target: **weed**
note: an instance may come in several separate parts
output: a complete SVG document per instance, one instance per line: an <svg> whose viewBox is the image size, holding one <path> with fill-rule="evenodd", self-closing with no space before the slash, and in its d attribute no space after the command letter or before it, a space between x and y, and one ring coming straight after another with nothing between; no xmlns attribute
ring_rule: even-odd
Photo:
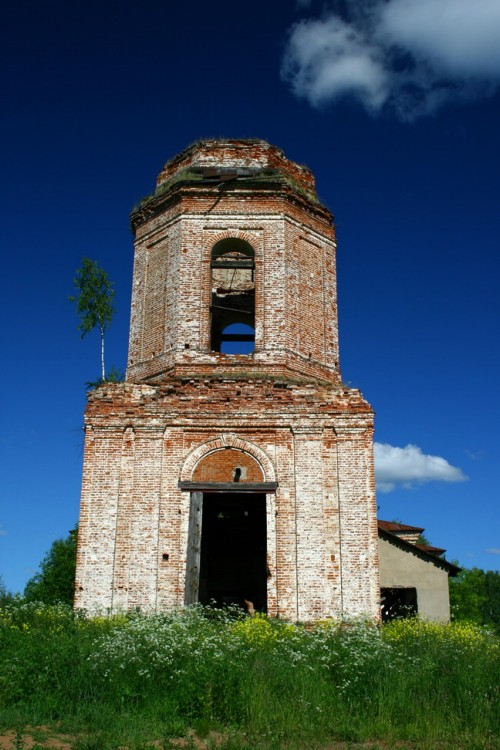
<svg viewBox="0 0 500 750"><path fill-rule="evenodd" d="M402 746L493 748L500 733L499 705L500 640L485 630L465 623L439 625L415 619L396 621L379 628L360 622L349 626L327 622L310 629L258 615L249 619L233 612L195 607L179 612L146 616L134 612L103 618L86 618L67 607L52 607L18 600L0 608L0 702L4 726L49 725L76 736L75 750L145 749L153 739L163 738L164 747L174 746L181 736L186 748L196 732L198 745L225 750L313 747L323 743L398 743ZM14 747L24 749L22 729L18 729ZM216 742L213 731L221 733Z"/></svg>

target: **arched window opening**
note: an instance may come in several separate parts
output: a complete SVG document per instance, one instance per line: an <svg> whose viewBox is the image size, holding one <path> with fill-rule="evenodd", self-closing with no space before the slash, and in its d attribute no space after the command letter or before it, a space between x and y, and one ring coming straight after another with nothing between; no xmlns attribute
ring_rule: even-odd
<svg viewBox="0 0 500 750"><path fill-rule="evenodd" d="M255 311L254 252L250 244L242 239L228 238L217 243L212 250L211 273L211 348L215 351L231 354L250 354L254 348Z"/></svg>

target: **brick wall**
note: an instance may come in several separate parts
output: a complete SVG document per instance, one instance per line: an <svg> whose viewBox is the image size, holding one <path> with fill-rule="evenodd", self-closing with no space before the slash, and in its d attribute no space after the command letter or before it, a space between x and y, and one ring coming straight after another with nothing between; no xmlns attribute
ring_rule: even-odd
<svg viewBox="0 0 500 750"><path fill-rule="evenodd" d="M256 482L263 482L264 478L262 470L256 460L246 452L228 447L213 452L200 460L192 474L193 482L233 482L237 483Z"/></svg>
<svg viewBox="0 0 500 750"><path fill-rule="evenodd" d="M278 481L276 494L268 497L268 557L271 576L268 582L268 612L293 619L312 619L378 612L378 567L374 493L372 479L372 411L357 391L310 384L275 388L275 381L204 380L152 386L128 384L108 385L91 394L86 415L85 467L92 467L92 486L84 486L77 582L77 605L87 609L141 607L147 611L183 605L189 514L189 491L179 489L179 480L233 481L235 466L248 467L247 481Z"/></svg>
<svg viewBox="0 0 500 750"><path fill-rule="evenodd" d="M216 175L221 167L226 170L250 169L259 170L276 170L292 179L302 188L315 193L315 182L314 177L310 170L303 165L296 164L287 159L281 150L262 140L243 140L237 141L209 140L196 143L172 159L164 167L157 178L157 187L161 186L178 174L186 170L195 168L213 168Z"/></svg>
<svg viewBox="0 0 500 750"><path fill-rule="evenodd" d="M335 263L335 235L330 212L288 184L264 180L262 185L244 175L228 183L209 178L172 184L148 205L133 214L132 221L136 235L134 278L127 378L132 382L162 379L167 372L172 376L223 373L229 368L261 375L301 376L339 381ZM244 240L252 246L255 256L255 351L250 355L231 359L211 350L210 316L212 251L217 242L231 237ZM159 179L160 185L188 166L200 168L217 163L227 169L241 166L276 169L293 178L297 185L314 190L314 180L308 170L287 160L281 151L263 142L209 142L192 147L167 164Z"/></svg>
<svg viewBox="0 0 500 750"><path fill-rule="evenodd" d="M193 514L189 483L233 483L236 492L255 482L266 492L267 610L272 615L305 620L379 613L378 550L373 468L373 413L358 391L342 385L339 372L334 231L330 213L314 199L314 179L309 171L286 160L281 151L261 141L207 142L195 145L166 165L159 178L160 191L131 216L136 238L127 383L102 386L90 395L85 417L86 440L77 568L76 605L92 611L138 607L150 612L182 606L188 598L186 576L192 540ZM247 241L255 253L255 351L248 355L228 355L210 350L211 257L214 244L229 237ZM220 174L243 169L271 169L273 179L257 182L254 174L220 181ZM213 168L219 183L201 171L193 181L174 180L180 170Z"/></svg>

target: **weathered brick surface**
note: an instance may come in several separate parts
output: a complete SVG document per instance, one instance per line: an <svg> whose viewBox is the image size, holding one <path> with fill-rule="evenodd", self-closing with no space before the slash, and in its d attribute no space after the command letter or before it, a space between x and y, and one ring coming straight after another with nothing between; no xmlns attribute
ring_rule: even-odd
<svg viewBox="0 0 500 750"><path fill-rule="evenodd" d="M247 482L264 482L263 472L256 460L249 454L233 448L221 448L206 456L198 462L192 474L193 482L233 482L237 481L243 484Z"/></svg>
<svg viewBox="0 0 500 750"><path fill-rule="evenodd" d="M373 413L358 391L342 385L339 372L336 303L335 237L330 213L314 199L314 179L309 171L288 161L279 150L261 141L206 142L194 146L168 163L160 175L158 193L132 215L136 239L127 383L103 386L90 395L85 417L86 438L75 605L91 610L140 607L150 612L182 606L186 597L186 571L190 538L190 494L179 482L235 482L235 491L247 482L277 482L276 492L268 492L266 504L268 581L267 606L269 614L303 620L364 614L379 616L378 551L373 466ZM228 355L210 350L211 256L215 243L230 237L248 241L255 254L255 351L248 355ZM176 175L192 169L215 171L196 173L196 179L176 180ZM220 175L241 169L254 170L224 182ZM258 182L259 169L273 172Z"/></svg>
<svg viewBox="0 0 500 750"><path fill-rule="evenodd" d="M296 164L287 159L281 150L262 140L255 140L251 142L247 140L239 141L233 140L224 142L219 140L208 140L194 144L167 163L159 175L157 181L157 186L161 186L170 179L184 170L196 168L213 168L217 175L217 168L223 168L227 170L248 169L276 170L288 176L304 189L314 192L315 188L314 176L306 166Z"/></svg>

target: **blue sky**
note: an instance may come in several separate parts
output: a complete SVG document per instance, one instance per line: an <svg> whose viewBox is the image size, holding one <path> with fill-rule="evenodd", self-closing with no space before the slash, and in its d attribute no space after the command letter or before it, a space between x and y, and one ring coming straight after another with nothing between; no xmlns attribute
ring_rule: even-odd
<svg viewBox="0 0 500 750"><path fill-rule="evenodd" d="M250 5L232 2L101 1L20 0L3 8L0 51L3 63L1 221L2 386L0 520L0 571L8 590L21 591L55 538L64 537L77 521L82 462L85 382L99 377L99 343L97 333L80 341L74 307L68 302L74 274L84 254L99 261L116 285L117 312L107 339L107 362L123 369L126 363L132 264L132 238L127 217L136 201L153 190L156 176L167 159L202 137L259 137L283 148L288 157L312 168L321 200L334 212L339 242L338 267L342 377L360 389L375 409L379 516L425 527L431 543L448 548L447 558L467 566L500 569L498 465L499 376L500 24L499 0L373 0L363 3L256 0Z"/></svg>

